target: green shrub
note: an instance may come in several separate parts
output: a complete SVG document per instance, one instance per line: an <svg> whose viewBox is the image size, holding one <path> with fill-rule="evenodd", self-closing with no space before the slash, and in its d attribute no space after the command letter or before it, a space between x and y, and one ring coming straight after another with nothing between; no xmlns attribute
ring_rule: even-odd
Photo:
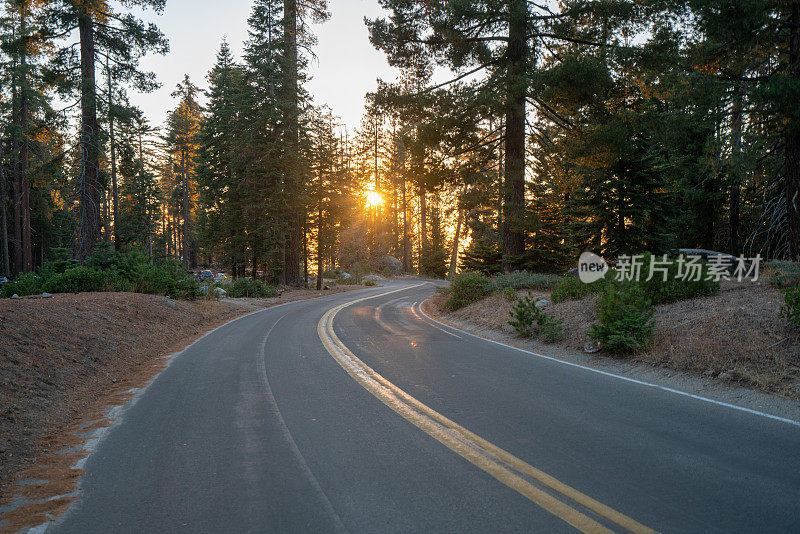
<svg viewBox="0 0 800 534"><path fill-rule="evenodd" d="M573 300L579 300L589 295L601 292L606 282L605 278L589 284L586 284L576 277L570 276L565 276L554 287L551 293L551 301L556 303Z"/></svg>
<svg viewBox="0 0 800 534"><path fill-rule="evenodd" d="M650 255L646 254L644 260L644 266L642 270L642 281L638 282L642 287L646 296L653 305L666 304L698 297L714 295L720 290L720 281L707 280L709 269L707 263L701 263L700 280L687 280L677 278L679 267L677 260L673 258L668 259L668 264L664 265L667 269L666 282L662 273L656 272L651 280L646 280L649 274ZM662 261L662 258L657 258L657 261ZM610 272L609 276L614 275Z"/></svg>
<svg viewBox="0 0 800 534"><path fill-rule="evenodd" d="M519 300L509 313L512 319L508 324L512 326L521 337L529 337L531 334L531 329L536 319L536 313L539 309L535 307L535 303L529 295Z"/></svg>
<svg viewBox="0 0 800 534"><path fill-rule="evenodd" d="M362 280L364 276L370 273L370 267L368 262L364 261L359 261L352 265L350 273L351 275L351 281L355 284L361 284Z"/></svg>
<svg viewBox="0 0 800 534"><path fill-rule="evenodd" d="M199 295L199 283L193 278L189 278L181 265L175 261L165 261L157 265L151 265L148 256L136 249L123 253L113 250L106 244L101 244L84 265L75 265L64 248L53 250L53 259L45 263L36 275L31 273L20 276L16 282L5 284L0 292L0 296L7 297L15 293L21 296L40 293L44 291L52 293L72 293L94 291L133 291L141 293L170 295L176 298L192 299Z"/></svg>
<svg viewBox="0 0 800 534"><path fill-rule="evenodd" d="M563 338L563 322L547 315L541 309L537 307L535 301L530 294L519 300L509 313L512 319L509 323L521 337L529 337L532 332L537 334L544 338L548 343L555 343ZM536 327L532 328L535 323Z"/></svg>
<svg viewBox="0 0 800 534"><path fill-rule="evenodd" d="M42 290L52 293L72 293L102 291L106 289L106 279L103 273L95 269L84 266L78 266L67 270L60 274L54 275L44 282Z"/></svg>
<svg viewBox="0 0 800 534"><path fill-rule="evenodd" d="M373 280L365 280L364 282L364 286L372 287L377 285L375 281Z"/></svg>
<svg viewBox="0 0 800 534"><path fill-rule="evenodd" d="M617 353L627 353L639 351L646 348L652 341L654 333L653 312L651 308L651 302L640 284L630 283L612 283L606 283L597 305L599 324L592 325L589 332L589 336L600 344L606 350Z"/></svg>
<svg viewBox="0 0 800 534"><path fill-rule="evenodd" d="M471 272L463 272L456 275L451 284L450 296L445 305L449 310L453 311L461 308L473 302L479 301L491 293L493 288L492 282L487 278L479 273Z"/></svg>
<svg viewBox="0 0 800 534"><path fill-rule="evenodd" d="M800 325L800 282L798 285L784 289L784 303L781 308L780 312L780 316L788 319L792 323L796 325Z"/></svg>
<svg viewBox="0 0 800 534"><path fill-rule="evenodd" d="M8 298L16 294L20 296L27 296L41 293L42 291L41 285L42 285L41 277L33 273L27 273L18 277L16 281L3 284L0 293L0 297L4 298Z"/></svg>
<svg viewBox="0 0 800 534"><path fill-rule="evenodd" d="M518 295L516 290L515 289L510 287L506 287L506 288L502 290L502 297L509 301L513 301L518 299Z"/></svg>
<svg viewBox="0 0 800 534"><path fill-rule="evenodd" d="M780 288L790 288L800 283L800 263L783 261L771 261L767 265L771 272L769 280L770 284Z"/></svg>
<svg viewBox="0 0 800 534"><path fill-rule="evenodd" d="M250 297L251 298L270 298L278 296L278 290L273 286L267 285L261 281L247 278L240 278L231 284L215 284L211 287L219 287L225 290L228 296L234 298Z"/></svg>
<svg viewBox="0 0 800 534"><path fill-rule="evenodd" d="M509 288L517 290L526 289L531 289L544 290L553 288L561 279L559 275L537 273L526 271L514 271L514 272L497 275L494 279L494 283L497 289L502 290Z"/></svg>
<svg viewBox="0 0 800 534"><path fill-rule="evenodd" d="M382 277L387 278L391 278L394 274L394 272L392 268L387 266L382 271Z"/></svg>
<svg viewBox="0 0 800 534"><path fill-rule="evenodd" d="M114 270L102 271L84 266L78 266L67 270L60 274L53 275L43 283L42 290L51 293L109 292L128 291L133 290L133 284L127 279Z"/></svg>

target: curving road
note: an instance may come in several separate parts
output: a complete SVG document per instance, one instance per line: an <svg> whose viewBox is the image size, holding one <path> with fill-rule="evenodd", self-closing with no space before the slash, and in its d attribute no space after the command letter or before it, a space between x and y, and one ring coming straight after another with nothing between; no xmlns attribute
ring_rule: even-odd
<svg viewBox="0 0 800 534"><path fill-rule="evenodd" d="M800 425L712 403L489 342L430 320L417 305L435 291L433 283L395 281L384 286L266 309L223 326L182 352L127 411L86 462L81 499L48 532L576 532L800 532Z"/></svg>

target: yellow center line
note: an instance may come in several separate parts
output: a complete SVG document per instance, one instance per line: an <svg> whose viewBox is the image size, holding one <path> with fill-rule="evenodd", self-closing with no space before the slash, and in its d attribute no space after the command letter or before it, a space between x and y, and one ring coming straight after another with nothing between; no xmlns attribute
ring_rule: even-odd
<svg viewBox="0 0 800 534"><path fill-rule="evenodd" d="M631 532L638 533L655 533L652 529L580 492L478 436L422 403L386 379L354 355L341 341L333 330L333 318L344 308L363 301L418 287L425 284L416 285L358 299L335 307L327 312L318 323L318 334L326 349L348 374L368 391L401 416L459 455L531 501L582 532L591 533L607 533L612 531L595 520L535 486L517 473L522 474L542 484Z"/></svg>

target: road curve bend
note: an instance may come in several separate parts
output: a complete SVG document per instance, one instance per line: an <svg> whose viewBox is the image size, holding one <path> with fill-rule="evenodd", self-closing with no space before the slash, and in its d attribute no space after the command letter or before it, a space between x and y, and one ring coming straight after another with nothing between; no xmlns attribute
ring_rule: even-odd
<svg viewBox="0 0 800 534"><path fill-rule="evenodd" d="M167 532L800 532L800 426L608 375L483 340L434 321L422 314L418 304L437 290L434 283L402 279L372 288L292 303L248 315L215 330L179 354L124 413L87 460L81 486L82 498L46 531L60 533Z"/></svg>

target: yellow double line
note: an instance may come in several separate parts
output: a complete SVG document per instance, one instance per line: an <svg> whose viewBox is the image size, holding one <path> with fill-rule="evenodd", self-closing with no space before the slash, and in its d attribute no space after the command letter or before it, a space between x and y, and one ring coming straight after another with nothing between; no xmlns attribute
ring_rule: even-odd
<svg viewBox="0 0 800 534"><path fill-rule="evenodd" d="M408 287L351 301L329 310L318 323L318 334L326 349L345 371L368 391L397 413L453 451L536 504L582 532L589 533L606 533L614 532L596 520L536 486L530 481L535 481L598 515L631 532L638 533L654 533L655 531L565 484L478 436L420 402L386 379L359 359L342 343L333 330L333 319L339 311L358 302L425 285L419 284Z"/></svg>

